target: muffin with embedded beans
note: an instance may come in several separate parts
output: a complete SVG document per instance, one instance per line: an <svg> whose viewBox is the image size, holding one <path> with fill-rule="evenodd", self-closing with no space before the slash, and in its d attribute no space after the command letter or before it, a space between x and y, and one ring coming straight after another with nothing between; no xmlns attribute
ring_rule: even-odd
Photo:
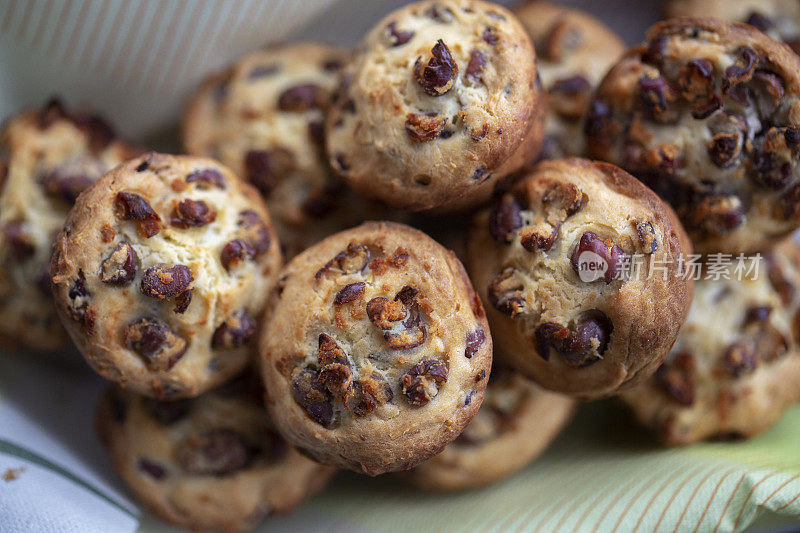
<svg viewBox="0 0 800 533"><path fill-rule="evenodd" d="M79 197L57 239L51 265L53 293L63 323L89 364L104 377L144 395L171 399L195 396L229 379L247 365L254 354L259 319L268 293L282 264L279 245L266 208L257 191L212 159L151 153L124 163L102 177Z"/></svg>
<svg viewBox="0 0 800 533"><path fill-rule="evenodd" d="M111 388L101 397L96 414L96 428L101 441L108 451L115 469L133 494L149 512L176 526L197 530L248 531L272 515L285 513L324 488L334 470L310 460L289 445L276 433L265 412L259 379L254 374L241 376L220 388L188 400L166 401L147 398L132 392Z"/></svg>
<svg viewBox="0 0 800 533"><path fill-rule="evenodd" d="M373 222L333 235L299 254L284 268L270 298L260 344L261 366L267 394L267 408L279 431L290 442L316 460L371 475L410 468L431 457L459 435L480 407L492 361L492 342L484 312L460 262L448 251L424 234L405 225L387 222Z"/></svg>
<svg viewBox="0 0 800 533"><path fill-rule="evenodd" d="M592 399L614 394L647 378L657 369L670 349L687 314L691 298L693 280L682 273L685 257L692 248L674 213L654 193L630 175L613 165L581 159L541 161L492 206L474 216L467 241L467 263L474 285L485 302L499 361L509 364L544 387L584 399Z"/></svg>
<svg viewBox="0 0 800 533"><path fill-rule="evenodd" d="M582 132L582 124L594 89L609 68L622 54L626 48L621 39L608 27L588 13L541 0L530 0L515 7L514 12L528 32L537 51L538 71L543 87L547 92L549 108L540 158L545 159L585 155L585 143Z"/></svg>
<svg viewBox="0 0 800 533"><path fill-rule="evenodd" d="M596 91L586 123L589 155L621 166L648 184L674 207L699 253L750 253L769 248L800 225L800 57L751 26L714 19L683 19L662 22L649 29L647 42L630 50L609 72Z"/></svg>
<svg viewBox="0 0 800 533"><path fill-rule="evenodd" d="M747 438L764 432L777 422L785 410L800 399L800 354L798 350L800 339L800 244L791 237L768 253L759 268L745 270L742 279L726 269L724 277L699 280L696 285L694 301L685 325L664 364L651 379L621 396L642 423L650 428L667 444L689 444L706 439Z"/></svg>
<svg viewBox="0 0 800 533"><path fill-rule="evenodd" d="M794 0L668 0L664 6L665 18L692 17L707 17L749 24L773 38L790 46L796 53L800 52L800 4Z"/></svg>
<svg viewBox="0 0 800 533"><path fill-rule="evenodd" d="M24 348L42 352L54 352L69 346L69 338L61 325L52 302L49 277L49 262L53 240L62 226L69 210L81 192L109 169L138 154L140 150L117 138L112 127L99 116L88 113L67 110L56 99L39 110L32 110L13 117L0 132L0 338L4 344L15 349Z"/></svg>
<svg viewBox="0 0 800 533"><path fill-rule="evenodd" d="M329 165L324 148L324 120L341 77L341 71L350 54L343 49L312 42L306 42L267 49L246 55L224 72L210 76L201 86L188 105L183 120L184 145L189 154L216 158L259 189L266 201L287 257L292 257L310 245L333 233L359 224L367 218L376 218L381 212L380 206L354 193L345 186Z"/></svg>
<svg viewBox="0 0 800 533"><path fill-rule="evenodd" d="M545 450L570 420L575 410L576 401L572 398L545 390L512 370L495 365L485 393L485 399L479 411L461 435L437 455L403 475L410 481L425 490L444 491L456 491L488 485L521 470Z"/></svg>
<svg viewBox="0 0 800 533"><path fill-rule="evenodd" d="M342 88L326 122L326 141L331 164L355 190L400 209L450 211L471 207L488 199L499 180L535 157L541 144L545 107L537 76L535 51L523 27L509 10L482 0L439 0L412 3L389 14L366 36L355 55L353 63L345 72Z"/></svg>

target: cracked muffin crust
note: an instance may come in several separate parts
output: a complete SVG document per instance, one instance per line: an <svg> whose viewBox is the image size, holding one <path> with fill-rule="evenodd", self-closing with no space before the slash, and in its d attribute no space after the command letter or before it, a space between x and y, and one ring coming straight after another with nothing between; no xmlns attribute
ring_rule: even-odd
<svg viewBox="0 0 800 533"><path fill-rule="evenodd" d="M53 239L62 226L70 208L79 194L103 173L141 151L117 139L111 126L98 116L87 113L67 111L58 101L53 100L39 110L32 110L13 117L0 132L0 338L11 347L51 352L65 348L70 342L58 319L50 291L49 264Z"/></svg>
<svg viewBox="0 0 800 533"><path fill-rule="evenodd" d="M749 253L768 248L800 225L800 57L752 27L711 19L677 19L657 24L648 31L648 42L629 51L612 69L598 87L585 125L590 155L617 164L643 180L674 207L699 253Z"/></svg>
<svg viewBox="0 0 800 533"><path fill-rule="evenodd" d="M664 7L665 18L692 17L702 17L713 18L749 24L776 40L784 42L796 52L800 52L800 4L795 0L669 0Z"/></svg>
<svg viewBox="0 0 800 533"><path fill-rule="evenodd" d="M798 349L800 330L800 247L794 237L783 242L767 255L758 272L742 281L721 279L701 280L696 285L694 301L687 319L674 346L663 365L650 380L621 396L642 424L653 429L666 444L688 444L711 438L747 438L765 431L778 421L785 409L800 399L800 353Z"/></svg>
<svg viewBox="0 0 800 533"><path fill-rule="evenodd" d="M96 417L97 434L111 457L114 468L135 496L152 513L175 526L197 530L247 531L255 527L270 515L286 513L325 487L334 469L311 461L285 442L274 430L263 407L263 398L257 376L253 378L240 377L220 388L188 400L167 401L152 399L111 387L99 401Z"/></svg>
<svg viewBox="0 0 800 533"><path fill-rule="evenodd" d="M257 191L212 159L151 153L122 164L99 179L77 201L55 243L51 267L54 297L63 323L90 365L102 376L145 395L163 398L193 397L237 374L255 354L257 323L270 288L277 277L281 262L279 245L266 208Z"/></svg>
<svg viewBox="0 0 800 533"><path fill-rule="evenodd" d="M283 269L268 304L267 320L261 335L260 350L269 413L284 437L316 460L371 475L410 468L437 453L468 425L481 403L492 361L492 342L484 312L458 259L423 233L404 225L388 222L371 222L331 236L297 256Z"/></svg>
<svg viewBox="0 0 800 533"><path fill-rule="evenodd" d="M587 399L611 395L650 376L660 364L672 345L685 318L691 300L692 280L680 275L681 256L691 254L691 245L671 209L636 179L613 165L580 159L542 161L489 208L474 216L467 241L467 262L474 285L486 303L498 357L548 389Z"/></svg>
<svg viewBox="0 0 800 533"><path fill-rule="evenodd" d="M341 173L352 187L393 207L410 210L457 210L477 204L489 198L498 181L535 157L541 144L545 106L538 81L533 47L523 27L510 12L500 6L478 0L443 0L413 3L388 15L367 35L346 72L340 94L326 121L328 152L332 166Z"/></svg>
<svg viewBox="0 0 800 533"><path fill-rule="evenodd" d="M246 55L225 72L211 76L204 82L187 107L183 122L184 145L188 153L217 159L259 189L266 201L287 257L292 257L310 245L333 233L358 224L378 214L378 206L348 190L330 167L324 148L324 119L341 76L341 70L349 55L344 49L316 43L302 43L263 50Z"/></svg>
<svg viewBox="0 0 800 533"><path fill-rule="evenodd" d="M514 371L495 365L485 393L484 401L478 412L464 431L439 454L403 475L413 483L426 490L453 491L488 485L522 469L543 452L572 418L576 403L574 399L543 389Z"/></svg>
<svg viewBox="0 0 800 533"><path fill-rule="evenodd" d="M608 69L622 54L626 48L621 39L607 26L586 12L565 7L542 0L530 0L519 5L514 9L514 13L528 32L536 48L538 71L542 84L548 95L549 110L545 127L545 134L539 159L547 159L585 155L585 142L582 130L583 121L593 91Z"/></svg>

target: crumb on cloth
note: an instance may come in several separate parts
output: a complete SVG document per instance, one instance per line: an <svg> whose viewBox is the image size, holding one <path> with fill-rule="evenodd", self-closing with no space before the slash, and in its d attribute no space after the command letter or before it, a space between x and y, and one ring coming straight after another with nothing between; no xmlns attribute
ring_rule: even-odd
<svg viewBox="0 0 800 533"><path fill-rule="evenodd" d="M23 466L16 468L8 468L2 475L2 479L6 482L10 482L18 479L20 475L27 469Z"/></svg>

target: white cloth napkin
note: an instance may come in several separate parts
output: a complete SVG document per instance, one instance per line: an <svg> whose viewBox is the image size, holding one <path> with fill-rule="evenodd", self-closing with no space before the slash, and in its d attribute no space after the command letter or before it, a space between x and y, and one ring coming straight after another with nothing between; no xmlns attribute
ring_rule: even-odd
<svg viewBox="0 0 800 533"><path fill-rule="evenodd" d="M92 410L103 383L71 353L70 361L37 360L18 354L3 354L0 358L0 532L58 532L73 531L83 533L133 532L138 525L139 511L127 498L110 470L108 461L94 434Z"/></svg>

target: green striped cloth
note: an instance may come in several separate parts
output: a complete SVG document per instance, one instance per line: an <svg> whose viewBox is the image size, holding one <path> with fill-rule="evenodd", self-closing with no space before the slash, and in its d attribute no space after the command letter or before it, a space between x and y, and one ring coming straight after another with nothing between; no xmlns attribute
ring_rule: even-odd
<svg viewBox="0 0 800 533"><path fill-rule="evenodd" d="M742 531L764 511L777 512L800 529L800 407L793 409L766 435L746 442L702 444L684 448L663 449L642 432L615 401L585 405L568 431L535 463L523 472L493 487L455 495L418 495L411 487L399 488L396 478L367 480L354 475L343 476L327 494L313 501L306 509L322 512L371 531L419 531L436 530L577 532L584 531Z"/></svg>

